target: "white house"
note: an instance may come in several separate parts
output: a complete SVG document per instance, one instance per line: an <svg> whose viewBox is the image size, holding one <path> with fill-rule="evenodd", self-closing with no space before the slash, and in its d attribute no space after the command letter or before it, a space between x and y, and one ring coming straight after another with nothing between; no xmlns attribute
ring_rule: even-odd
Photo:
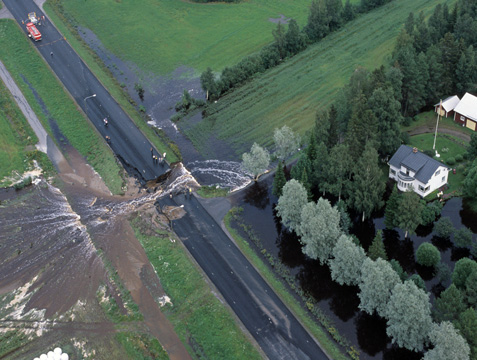
<svg viewBox="0 0 477 360"><path fill-rule="evenodd" d="M477 131L477 97L469 93L466 93L458 104L454 109L454 120L455 122L472 130Z"/></svg>
<svg viewBox="0 0 477 360"><path fill-rule="evenodd" d="M440 114L440 116L445 116L446 118L454 115L454 109L458 104L460 101L459 97L456 95L449 97L442 101L442 107ZM436 114L440 112L439 111L441 104L439 103L438 103L434 105Z"/></svg>
<svg viewBox="0 0 477 360"><path fill-rule="evenodd" d="M423 197L447 183L449 167L442 163L428 156L417 150L417 148L412 148L406 145L401 145L400 147L388 162L390 168L389 173L389 177L397 181L398 190L404 191L411 189L422 197Z"/></svg>

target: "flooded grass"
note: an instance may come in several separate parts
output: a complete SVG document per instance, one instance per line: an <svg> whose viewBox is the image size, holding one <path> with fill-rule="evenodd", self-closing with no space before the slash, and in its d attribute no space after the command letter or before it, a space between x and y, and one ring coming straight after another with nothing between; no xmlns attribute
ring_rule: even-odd
<svg viewBox="0 0 477 360"><path fill-rule="evenodd" d="M35 50L29 40L12 20L0 20L0 37L2 45L0 49L0 58L7 68L45 128L54 139L54 134L50 126L48 116L53 119L70 144L78 150L98 172L113 193L122 193L122 169L109 148L89 122L78 109L75 104ZM39 104L38 97L43 101ZM22 80L27 79L29 84ZM36 95L31 89L35 89Z"/></svg>
<svg viewBox="0 0 477 360"><path fill-rule="evenodd" d="M260 359L260 356L239 328L230 312L213 294L201 274L191 262L182 246L172 233L163 231L151 231L148 216L143 214L131 219L131 224L137 237L144 248L161 281L165 291L171 299L171 304L167 304L162 308L184 344L189 344L191 351L199 358L236 359Z"/></svg>
<svg viewBox="0 0 477 360"><path fill-rule="evenodd" d="M229 193L228 189L215 186L202 186L197 190L197 194L202 197L204 198L225 197Z"/></svg>

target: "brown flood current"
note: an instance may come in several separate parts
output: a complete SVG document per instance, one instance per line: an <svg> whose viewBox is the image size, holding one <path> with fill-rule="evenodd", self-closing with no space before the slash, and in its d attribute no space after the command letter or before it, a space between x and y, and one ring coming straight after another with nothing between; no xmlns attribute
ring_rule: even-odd
<svg viewBox="0 0 477 360"><path fill-rule="evenodd" d="M126 218L138 210L157 214L154 202L157 197L193 180L180 167L172 174L175 178L169 181L167 189L154 192L136 188L124 197L112 197L102 181L73 149L69 149L68 163L59 164L60 172L58 185L53 186L43 180L28 188L17 192L7 191L1 195L0 216L0 295L28 285L22 315L33 309L44 311L43 326L47 332L80 333L91 339L114 331L114 325L107 320L99 309L97 292L102 284L106 287L107 294L113 296L121 312L125 312L119 290L108 274L103 258L107 259L117 273L137 304L144 317L144 324L136 325L140 328L146 327L167 351L171 359L186 359L190 357L171 325L162 312L156 300L165 294L154 270ZM66 324L59 320L62 315L81 303L88 314L86 322L80 321ZM0 319L0 331L28 325L28 321L19 316Z"/></svg>

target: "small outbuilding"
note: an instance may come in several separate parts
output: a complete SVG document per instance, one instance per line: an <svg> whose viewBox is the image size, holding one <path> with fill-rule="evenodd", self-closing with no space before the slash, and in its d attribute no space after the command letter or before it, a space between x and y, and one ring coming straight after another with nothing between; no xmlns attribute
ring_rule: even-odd
<svg viewBox="0 0 477 360"><path fill-rule="evenodd" d="M412 148L406 145L401 145L389 161L388 164L390 166L389 177L393 179L397 182L398 189L402 191L412 190L422 197L424 197L447 183L449 170L448 166L417 150L417 148Z"/></svg>
<svg viewBox="0 0 477 360"><path fill-rule="evenodd" d="M454 109L458 104L460 101L459 97L456 95L449 97L442 101L442 110L441 108L440 116L451 117L454 115ZM440 106L440 102L434 105L436 114L437 113L439 113Z"/></svg>
<svg viewBox="0 0 477 360"><path fill-rule="evenodd" d="M477 97L469 93L466 93L458 104L454 109L454 121L459 124L468 128L475 131L477 130Z"/></svg>

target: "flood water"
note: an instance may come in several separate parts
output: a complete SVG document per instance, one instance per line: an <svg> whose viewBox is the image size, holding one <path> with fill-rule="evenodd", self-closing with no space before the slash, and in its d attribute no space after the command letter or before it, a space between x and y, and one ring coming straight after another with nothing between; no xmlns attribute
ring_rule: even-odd
<svg viewBox="0 0 477 360"><path fill-rule="evenodd" d="M201 185L211 185L236 189L240 188L250 183L252 177L241 169L241 163L229 146L216 139L210 139L213 144L213 154L202 154L194 148L192 143L180 130L181 123L177 124L170 120L176 113L174 105L181 100L184 90L188 91L191 96L198 99L205 99L205 94L201 88L199 74L193 69L182 66L177 68L173 73L163 76L144 72L134 64L126 62L108 51L102 44L95 34L85 28L79 28L79 33L83 39L95 52L101 59L119 82L125 88L136 103L145 107L147 114L150 118L149 124L162 130L172 142L176 144L180 149L184 164ZM134 87L137 82L145 89L144 100L140 99ZM201 113L196 113L190 121L201 121L202 117Z"/></svg>
<svg viewBox="0 0 477 360"><path fill-rule="evenodd" d="M340 333L346 337L360 352L360 359L420 359L423 355L392 346L391 339L386 336L386 321L378 316L371 316L359 310L358 288L340 285L332 281L328 267L320 265L318 261L308 259L302 252L298 237L282 227L279 220L274 214L274 209L277 199L271 192L272 176L267 181L249 186L240 194L234 195L234 205L244 208L242 215L246 224L250 225L261 240L267 251L280 259L285 264L300 286L318 302L320 307L333 322ZM427 290L431 296L431 302L449 285L449 281L442 286L432 272L416 263L414 254L421 243L431 242L441 250L442 262L448 265L452 271L457 260L469 256L469 250L456 248L450 241L443 241L432 234L432 227L418 229L418 234L405 239L402 230L385 230L383 214L379 213L372 219L362 223L357 215L351 232L359 238L366 251L373 239L377 230L383 230L383 236L388 258L398 260L408 274L418 273L425 281ZM462 198L452 198L444 205L441 216L450 217L455 228L466 226L475 231L475 226L471 219L476 218L463 203Z"/></svg>

